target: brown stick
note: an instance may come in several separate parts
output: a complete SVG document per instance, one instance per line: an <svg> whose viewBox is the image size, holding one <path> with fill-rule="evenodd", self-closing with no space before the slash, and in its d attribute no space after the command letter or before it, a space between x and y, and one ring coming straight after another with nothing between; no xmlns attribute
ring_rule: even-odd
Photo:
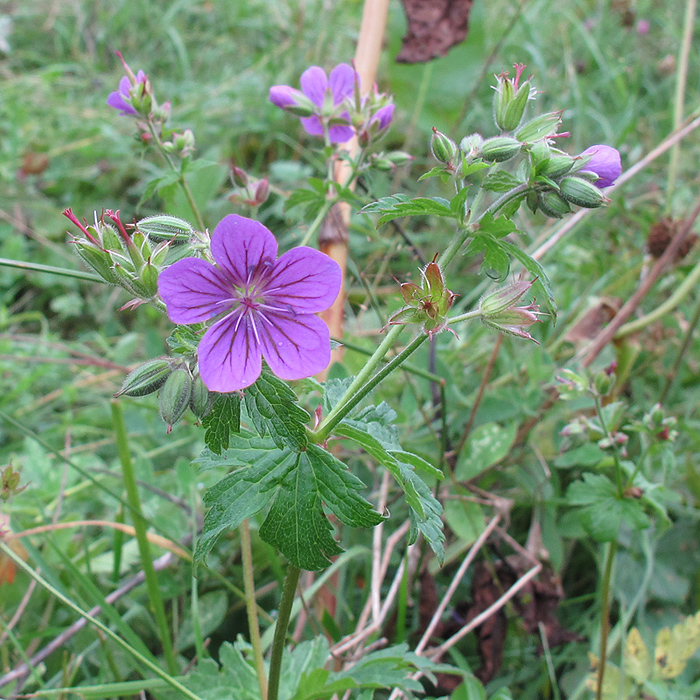
<svg viewBox="0 0 700 700"><path fill-rule="evenodd" d="M619 329L639 305L661 275L667 265L672 262L684 240L692 228L697 218L700 214L700 198L690 216L672 239L665 252L656 262L638 289L585 351L585 356L583 360L583 366L588 367L596 358L602 350L613 338Z"/></svg>
<svg viewBox="0 0 700 700"><path fill-rule="evenodd" d="M319 249L338 263L342 272L342 283L341 290L334 304L321 315L329 328L331 337L343 338L343 317L345 297L345 285L348 250L348 228L350 217L350 205L343 202L334 206L329 213L319 234ZM388 0L365 0L359 37L354 62L355 67L360 79L360 90L363 95L367 94L374 84L381 51L388 10ZM336 164L334 176L337 182L346 182L351 168L346 161L340 159ZM358 154L359 146L355 137L345 146L352 158ZM341 359L340 350L333 350L332 362Z"/></svg>

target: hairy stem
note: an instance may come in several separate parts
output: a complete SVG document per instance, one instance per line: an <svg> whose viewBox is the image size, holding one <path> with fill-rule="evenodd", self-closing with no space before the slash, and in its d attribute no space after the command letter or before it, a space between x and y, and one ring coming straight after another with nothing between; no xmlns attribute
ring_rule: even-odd
<svg viewBox="0 0 700 700"><path fill-rule="evenodd" d="M182 189L196 219L197 225L200 231L204 232L206 228L201 214L192 194L191 190L181 170L175 164L170 156L165 150L158 134L152 121L149 119L148 123L149 129L159 150L171 169L179 175L178 183Z"/></svg>
<svg viewBox="0 0 700 700"><path fill-rule="evenodd" d="M281 666L283 654L286 644L287 631L300 573L300 569L290 564L285 579L282 594L271 650L267 700L278 700Z"/></svg>

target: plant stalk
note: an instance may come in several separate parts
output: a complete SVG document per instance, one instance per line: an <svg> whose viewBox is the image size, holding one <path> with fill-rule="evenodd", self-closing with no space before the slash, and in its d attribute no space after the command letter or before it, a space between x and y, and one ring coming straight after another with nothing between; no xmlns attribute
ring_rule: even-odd
<svg viewBox="0 0 700 700"><path fill-rule="evenodd" d="M607 653L607 646L609 631L610 585L612 573L612 567L617 547L617 540L615 539L609 543L601 585L601 627L599 661L597 672L597 683L596 700L602 700L603 696L603 685Z"/></svg>
<svg viewBox="0 0 700 700"><path fill-rule="evenodd" d="M240 526L241 552L243 567L245 598L251 644L253 648L254 659L261 699L266 700L268 696L267 683L258 620L255 591L251 541L249 519L244 519Z"/></svg>
<svg viewBox="0 0 700 700"><path fill-rule="evenodd" d="M268 691L267 700L278 700L282 657L285 648L288 627L300 573L300 569L290 564L283 585L282 595L271 650L270 666L268 680Z"/></svg>
<svg viewBox="0 0 700 700"><path fill-rule="evenodd" d="M159 585L158 576L153 566L149 543L146 530L146 523L142 513L140 500L135 475L131 458L123 414L119 400L113 399L110 402L117 446L123 474L123 479L134 527L149 598L158 626L168 670L173 675L177 674L178 669Z"/></svg>

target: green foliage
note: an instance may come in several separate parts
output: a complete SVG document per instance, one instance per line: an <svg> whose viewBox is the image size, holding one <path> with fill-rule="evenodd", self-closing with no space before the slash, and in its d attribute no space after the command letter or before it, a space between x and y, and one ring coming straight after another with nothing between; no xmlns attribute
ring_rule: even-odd
<svg viewBox="0 0 700 700"><path fill-rule="evenodd" d="M615 540L623 523L635 530L643 529L649 526L650 522L639 499L632 496L620 495L617 487L605 475L590 473L584 473L582 481L573 482L569 487L566 494L568 502L573 505L583 506L577 513L585 530L599 542L609 542Z"/></svg>
<svg viewBox="0 0 700 700"><path fill-rule="evenodd" d="M222 450L228 449L230 434L240 432L240 411L241 397L236 394L217 394L210 411L202 420L202 425L205 430L204 440L209 450L216 454L221 454Z"/></svg>
<svg viewBox="0 0 700 700"><path fill-rule="evenodd" d="M367 205L361 209L363 213L381 213L376 225L378 226L401 217L412 216L425 216L430 215L444 217L455 218L455 213L452 209L449 201L439 197L429 198L421 197L412 199L403 194L395 194Z"/></svg>
<svg viewBox="0 0 700 700"><path fill-rule="evenodd" d="M309 419L308 413L298 406L296 395L286 383L268 372L263 372L258 380L251 386L245 390L244 396L247 413L262 438L269 434L275 444L281 449L287 447L296 451L302 451L307 448L308 442L305 425Z"/></svg>
<svg viewBox="0 0 700 700"><path fill-rule="evenodd" d="M261 539L278 548L296 567L312 570L326 568L329 557L343 551L332 537L332 526L324 512L323 505L344 524L354 527L373 527L383 519L359 493L365 485L330 453L315 445L309 445L306 451L299 453L288 447L280 450L270 438L261 438L247 430L241 430L240 434L233 437L230 448L219 457L206 450L198 461L203 470L228 465L234 469L206 493L205 502L210 508L205 518L203 531L197 543L196 558L206 557L221 534L237 527L245 519L253 516L269 505L270 509L260 529Z"/></svg>

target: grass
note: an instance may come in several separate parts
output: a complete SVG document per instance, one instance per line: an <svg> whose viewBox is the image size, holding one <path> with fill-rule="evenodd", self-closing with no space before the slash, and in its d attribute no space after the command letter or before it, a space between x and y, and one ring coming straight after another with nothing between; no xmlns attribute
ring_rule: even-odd
<svg viewBox="0 0 700 700"><path fill-rule="evenodd" d="M153 198L137 208L144 187L157 173L157 163L134 142L131 123L103 105L122 73L115 49L151 76L160 99L172 98L173 124L194 129L199 156L216 163L192 183L210 227L232 210L227 170L234 163L261 177L270 172L273 195L259 216L287 245L304 234L300 210L284 211L284 198L319 163L310 138L299 142L298 121L266 102L272 84L294 84L308 64L331 66L354 55L362 3L282 2L137 2L35 0L1 7L11 21L10 50L0 61L0 257L73 270L83 270L66 239L65 206L90 219L94 210L119 207L125 220L165 210L187 212L182 201ZM579 348L566 337L587 309L628 300L649 263L645 249L649 227L667 213L680 220L694 207L699 147L692 136L681 142L674 188L668 192L668 156L660 157L614 194L610 208L593 212L543 259L559 305L559 321L542 323L538 348L505 337L474 419L473 434L516 432L532 420L531 432L477 479L479 488L512 502L508 532L523 545L535 517L554 571L562 578L565 601L557 613L562 624L587 640L549 648L546 658L537 655L540 640L524 632L517 609L508 606L503 663L488 692L508 683L515 698L548 697L553 673L562 698L581 697L589 647L597 654L597 592L603 559L600 546L589 539L564 505L566 489L583 467L556 467L566 441L559 432L586 404L547 403L554 378ZM535 76L539 111L562 109L569 153L599 142L617 146L629 168L670 134L684 4L590 0L512 2L475 3L468 40L428 66L393 64L405 23L398 4L392 5L378 82L394 94L398 112L388 142L417 156L411 166L369 182L374 198L400 191L447 197L438 180L415 181L432 164L427 141L432 126L459 138L475 130L492 136L490 75L521 60ZM170 324L149 308L120 312L124 293L77 278L0 266L0 411L13 420L0 420L0 464L19 468L26 490L1 506L14 531L75 520L128 520L109 403L127 368L164 352ZM698 523L698 337L691 334L663 409L678 418L678 441L648 452L648 474L662 484L671 517L645 532L623 532L613 579L612 638L630 610L646 638L700 607ZM205 654L218 658L221 645L248 631L242 596L243 572L237 533L221 541L197 573L198 604L192 608L192 566L179 561L159 577L167 620L150 608L146 587L139 585L112 603L107 618L125 640L130 628L150 659L163 664L164 621L175 642L174 663L183 675L196 649L190 617L197 614ZM202 429L185 420L167 437L153 399L121 402L143 513L151 532L180 543L203 514L202 494L217 478L190 465L203 446ZM25 540L31 568L39 567L49 586L87 610L140 572L138 553L129 537L95 526L51 531ZM371 350L384 317L399 306L393 278L416 279L418 264L394 230L357 216L350 231L350 299L346 322L351 342ZM88 628L69 638L26 683L25 689L49 695L71 685L99 686L94 697L129 696L153 681L129 655ZM30 577L19 570L14 583L0 586L0 675L10 672L76 621L74 613L40 584L29 593ZM409 362L445 378L447 434L452 446L461 438L493 349L493 330L473 325L457 339L440 334L434 365L426 343ZM677 308L630 339L636 358L619 398L629 406L625 425L635 425L660 397L698 302L693 289ZM445 455L428 379L398 372L376 394L397 410L403 446L436 463ZM342 635L351 634L371 593L371 535L346 528L339 536L350 553L342 559L334 624ZM257 536L258 522L251 522L252 556L260 609L270 613L278 608L284 562ZM404 221L405 231L429 260L452 235L433 220ZM697 262L696 251L661 279L639 308L648 314L669 297ZM464 261L450 269L465 312L483 289L477 264ZM435 577L440 597L469 543L453 508L446 524L454 563ZM556 229L550 222L523 214L518 220L522 244L533 249ZM400 609L412 645L419 639L421 588L412 580L408 606ZM378 495L381 477L372 463L342 446L350 465ZM691 50L685 101L686 116L697 109L700 60ZM478 643L469 636L454 649L451 662L479 668ZM391 551L380 599L386 600L406 550L403 542ZM331 375L347 377L361 371L367 357L349 350ZM311 599L297 638L310 638L324 622ZM406 513L391 491L385 539L401 524ZM479 555L494 562L513 551L499 540ZM455 594L454 605L471 600L471 568ZM493 515L489 498L469 510L481 524ZM635 460L647 447L632 429L628 452ZM692 660L678 685L698 679L698 661ZM487 459L469 439L462 460ZM594 367L599 370L617 357L608 345ZM271 636L270 619L261 615L263 641ZM451 483L452 494L468 496L463 484ZM649 20L649 33L638 32L637 21ZM24 612L3 638L18 607ZM310 393L304 404L313 412L315 396ZM165 698L160 686L147 692Z"/></svg>

